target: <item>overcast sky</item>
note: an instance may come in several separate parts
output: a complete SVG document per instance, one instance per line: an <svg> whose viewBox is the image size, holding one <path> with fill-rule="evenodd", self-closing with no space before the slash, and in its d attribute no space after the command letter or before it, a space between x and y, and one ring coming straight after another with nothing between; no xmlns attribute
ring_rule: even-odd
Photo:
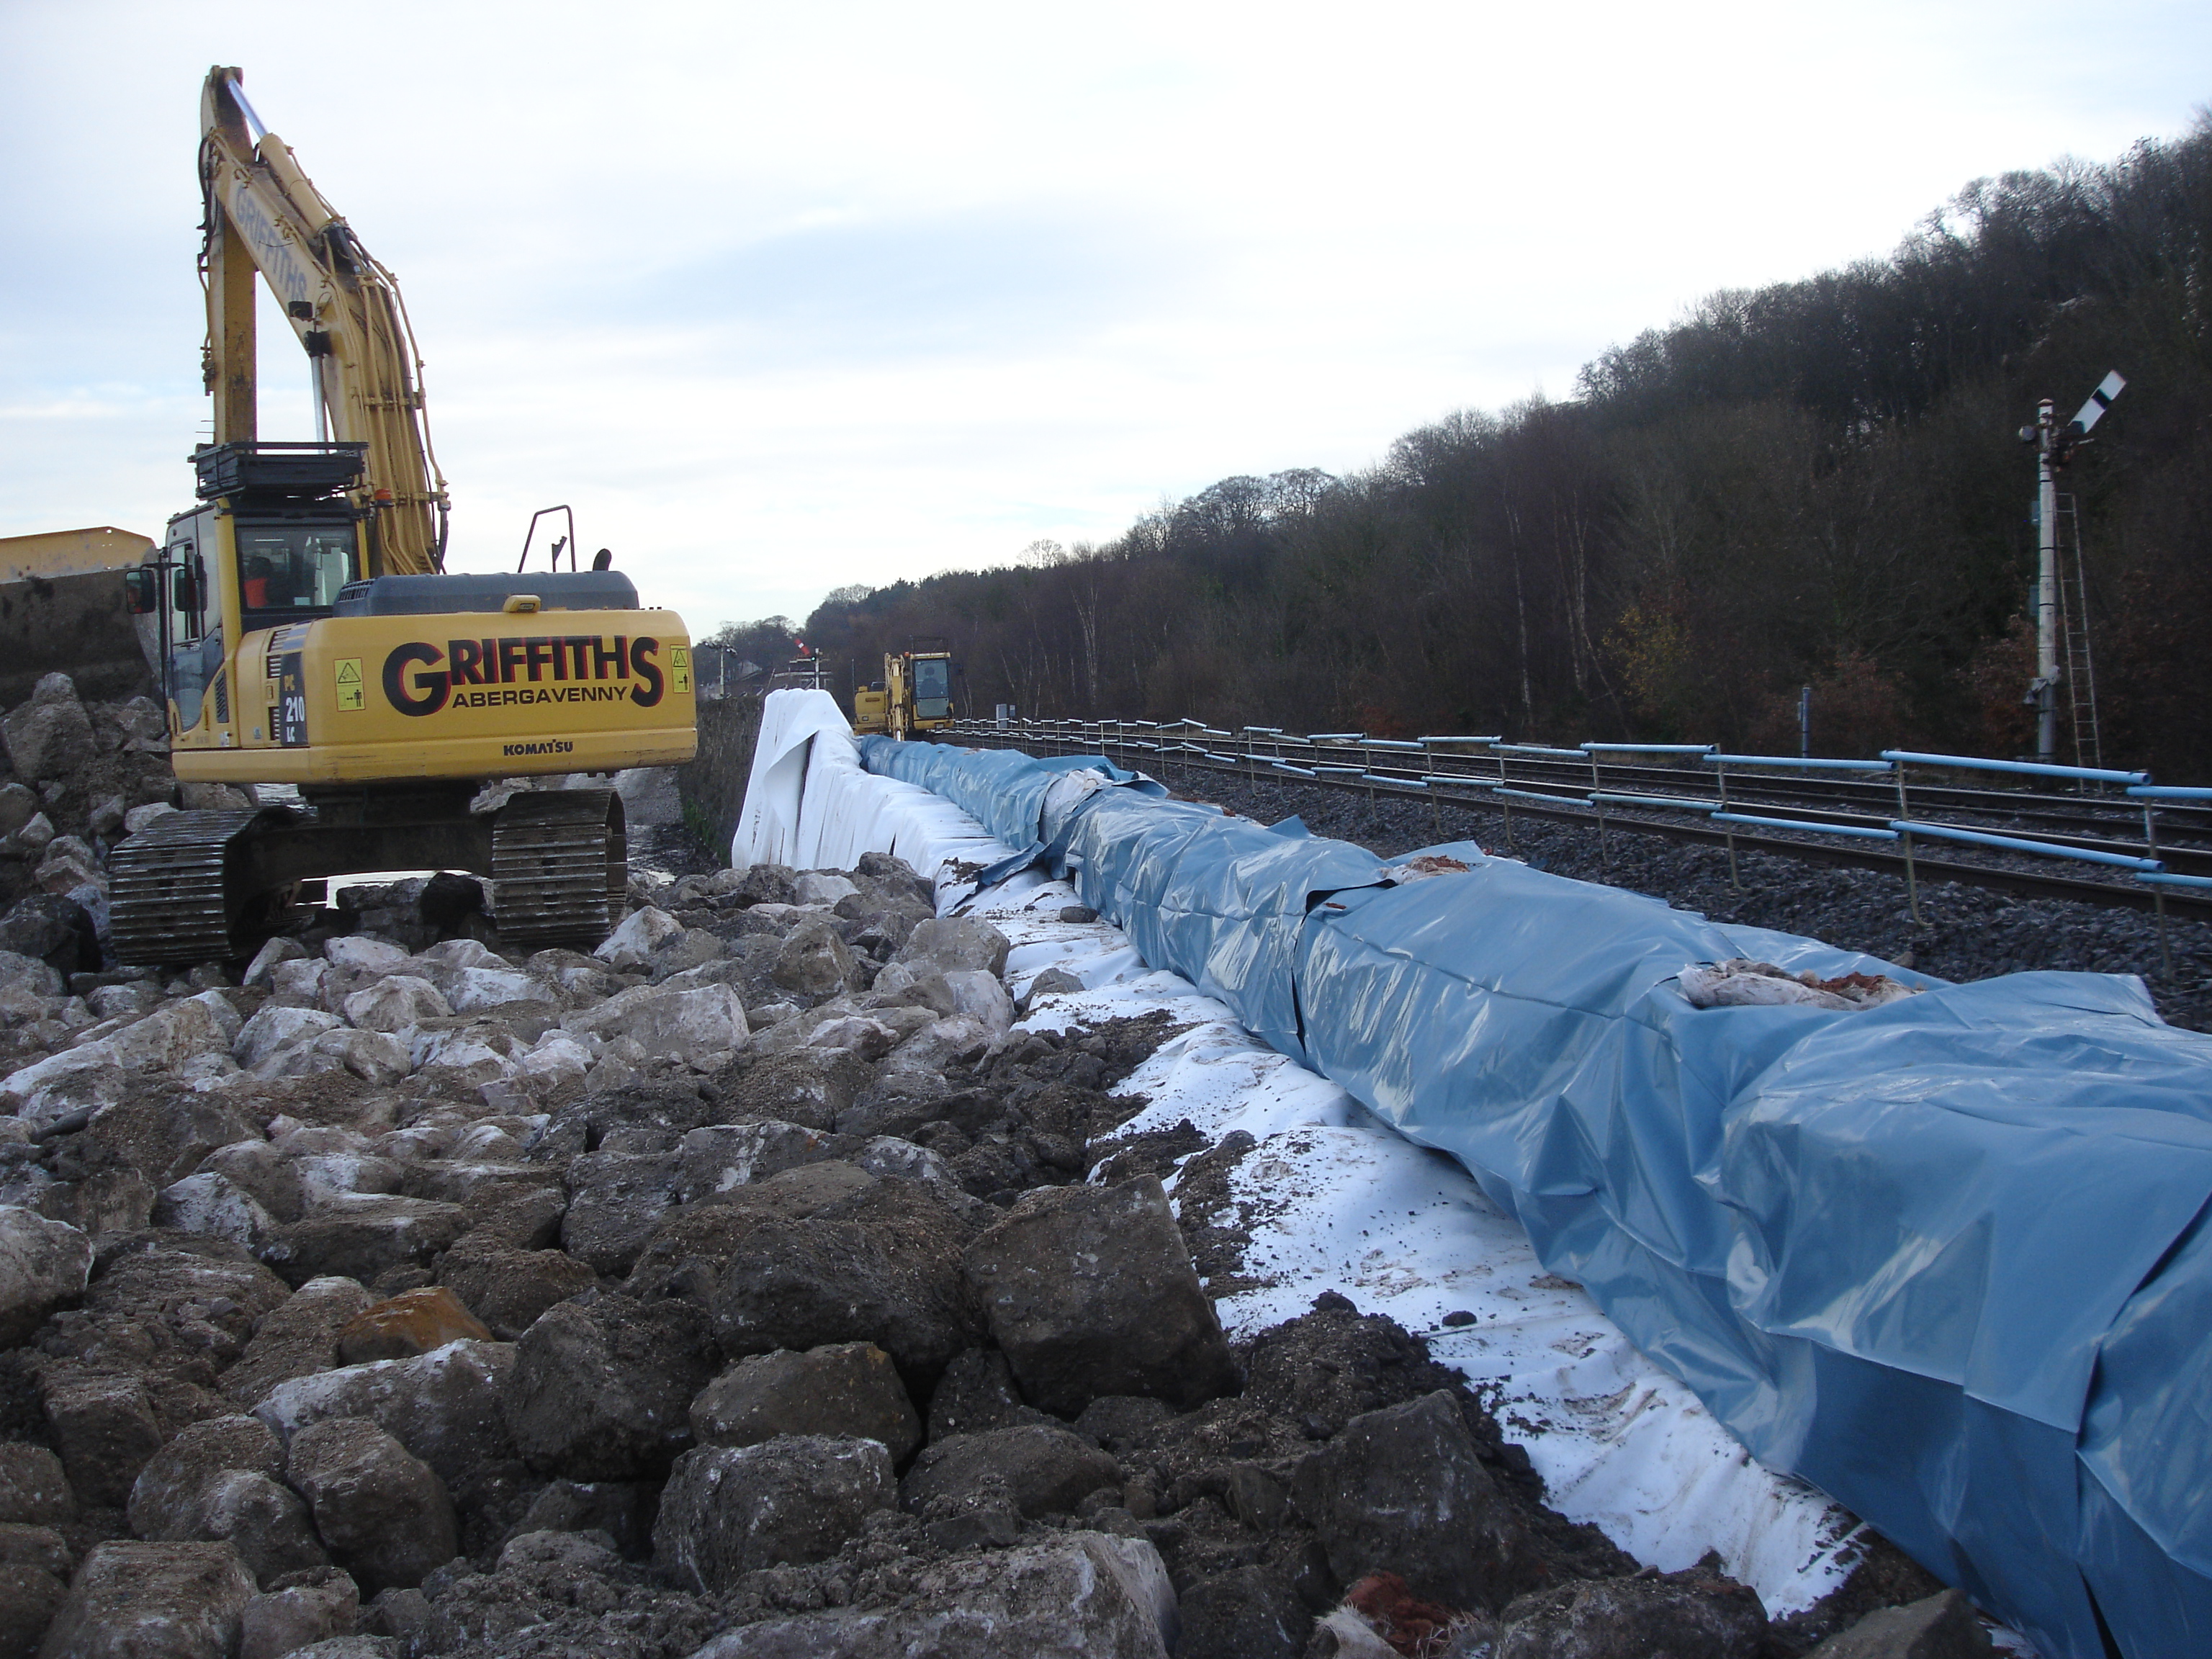
<svg viewBox="0 0 2212 1659"><path fill-rule="evenodd" d="M454 496L453 568L510 568L532 507L573 502L585 546L611 545L651 602L674 604L701 634L727 620L806 612L830 587L1009 561L1035 538L1107 539L1146 508L1233 473L1369 465L1400 432L1459 408L1571 394L1579 364L1721 287L1757 285L1883 252L1969 179L2183 133L2212 93L2212 5L2142 0L2057 9L2007 3L1565 5L975 5L589 3L146 4L0 0L0 535L107 522L152 534L191 498L186 453L206 435L194 167L200 83L210 63L240 64L255 108L404 287L426 360L434 437ZM264 436L313 436L304 357L276 320L264 321Z"/></svg>

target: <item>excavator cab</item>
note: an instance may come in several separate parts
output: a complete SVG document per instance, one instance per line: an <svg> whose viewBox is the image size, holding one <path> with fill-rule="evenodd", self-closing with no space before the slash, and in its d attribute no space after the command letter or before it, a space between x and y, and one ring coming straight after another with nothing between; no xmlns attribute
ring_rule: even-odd
<svg viewBox="0 0 2212 1659"><path fill-rule="evenodd" d="M917 724L925 726L950 720L952 715L951 666L949 656L917 656L913 661L915 714Z"/></svg>
<svg viewBox="0 0 2212 1659"><path fill-rule="evenodd" d="M953 681L957 670L941 639L914 641L907 652L885 654L882 694L884 730L900 740L949 724L954 717Z"/></svg>
<svg viewBox="0 0 2212 1659"><path fill-rule="evenodd" d="M149 654L160 665L175 750L239 750L276 740L275 713L230 671L229 651L253 636L331 616L340 591L361 578L362 537L356 511L337 491L358 477L358 446L325 446L324 465L302 471L299 445L227 446L215 464L201 451L201 505L171 520L165 544L148 559L146 583L158 635ZM252 451L274 453L266 466Z"/></svg>

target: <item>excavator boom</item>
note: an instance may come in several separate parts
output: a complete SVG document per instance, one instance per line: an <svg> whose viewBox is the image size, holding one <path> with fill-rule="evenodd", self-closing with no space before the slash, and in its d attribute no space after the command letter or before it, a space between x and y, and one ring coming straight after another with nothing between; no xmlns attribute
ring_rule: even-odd
<svg viewBox="0 0 2212 1659"><path fill-rule="evenodd" d="M203 258L209 315L204 372L215 401L214 442L218 446L255 440L257 394L254 276L265 280L313 367L320 435L336 442L365 444L368 466L352 504L370 515L369 574L424 574L442 569L448 497L428 438L416 348L397 283L308 179L287 145L263 126L243 97L241 70L212 68L203 88L200 167L206 240Z"/></svg>

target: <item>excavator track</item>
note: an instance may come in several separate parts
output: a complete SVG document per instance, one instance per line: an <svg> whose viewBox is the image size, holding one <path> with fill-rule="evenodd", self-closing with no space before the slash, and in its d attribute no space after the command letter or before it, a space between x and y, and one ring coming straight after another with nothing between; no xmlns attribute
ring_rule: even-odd
<svg viewBox="0 0 2212 1659"><path fill-rule="evenodd" d="M626 823L621 798L611 788L533 792L516 795L498 813L493 833L492 868L497 927L503 944L528 950L564 946L588 951L604 940L618 913L627 884Z"/></svg>
<svg viewBox="0 0 2212 1659"><path fill-rule="evenodd" d="M192 964L226 960L236 955L231 927L248 895L238 891L233 849L264 814L255 810L195 810L165 815L116 846L110 856L112 937L118 959L132 965Z"/></svg>

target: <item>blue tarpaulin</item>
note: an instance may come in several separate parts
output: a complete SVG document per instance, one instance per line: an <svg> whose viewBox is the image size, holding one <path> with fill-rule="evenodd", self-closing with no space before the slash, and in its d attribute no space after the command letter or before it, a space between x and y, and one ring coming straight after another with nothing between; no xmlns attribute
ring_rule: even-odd
<svg viewBox="0 0 2212 1659"><path fill-rule="evenodd" d="M1526 1227L1546 1267L1580 1281L1641 1348L1681 1378L1761 1462L1812 1481L2055 1656L2100 1659L2103 1626L2130 1659L2212 1651L2212 1037L2164 1025L2133 978L2041 972L1953 986L1802 938L1712 923L1644 896L1547 874L1455 844L1466 872L1403 882L1364 849L1176 801L1096 757L1050 759L868 739L867 768L932 788L1073 881L1083 901L1123 927L1143 957L1225 1001L1255 1035L1334 1080L1413 1139L1455 1154ZM1745 955L1832 975L1877 970L1926 989L1869 1010L1692 1006L1674 981L1683 967Z"/></svg>

